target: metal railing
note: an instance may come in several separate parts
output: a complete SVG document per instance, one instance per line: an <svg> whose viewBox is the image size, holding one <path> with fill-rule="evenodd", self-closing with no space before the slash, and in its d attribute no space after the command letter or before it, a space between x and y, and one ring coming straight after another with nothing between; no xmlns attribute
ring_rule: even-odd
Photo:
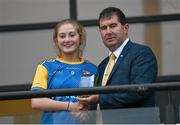
<svg viewBox="0 0 180 125"><path fill-rule="evenodd" d="M125 92L141 92L154 91L158 91L175 90L179 90L180 88L180 82L172 82L170 83L160 83L162 84L156 83L150 84L126 85L115 86L97 87L92 87L80 88L62 89L47 90L35 92L33 91L18 91L4 92L0 92L0 100L6 100L25 99L42 97L61 96L78 95L82 95L101 94L105 94Z"/></svg>
<svg viewBox="0 0 180 125"><path fill-rule="evenodd" d="M156 81L156 83L150 84L135 84L127 85L115 86L97 87L77 88L65 89L61 89L47 90L36 92L30 90L31 86L31 83L29 83L18 85L0 85L0 100L14 100L23 99L38 98L42 97L63 96L78 95L105 94L117 93L130 92L147 92L151 91L155 92L155 96L156 106L159 107L160 115L160 119L161 123L180 123L180 118L179 109L180 101L178 101L180 96L179 92L180 88L180 78L179 74L174 76L168 76L159 77Z"/></svg>

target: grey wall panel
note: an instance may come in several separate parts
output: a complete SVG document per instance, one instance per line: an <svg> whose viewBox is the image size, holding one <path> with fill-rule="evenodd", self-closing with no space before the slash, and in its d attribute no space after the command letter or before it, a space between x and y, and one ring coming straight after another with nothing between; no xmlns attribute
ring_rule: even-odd
<svg viewBox="0 0 180 125"><path fill-rule="evenodd" d="M0 25L11 24L15 24L34 23L41 22L58 21L61 19L65 18L69 18L69 0L0 0Z"/></svg>
<svg viewBox="0 0 180 125"><path fill-rule="evenodd" d="M37 64L44 60L45 59L54 56L56 52L53 42L52 37L52 31L50 30L42 30L38 31L20 32L4 33L0 34L0 40L1 38L0 44L2 45L1 47L0 54L1 52L0 63L1 68L0 73L1 78L0 80L0 84L16 84L27 83L31 82L34 75Z"/></svg>
<svg viewBox="0 0 180 125"><path fill-rule="evenodd" d="M145 29L145 24L130 24L129 27L129 38L132 40L141 44L146 44L147 41L144 40L145 33L144 35L145 32L144 27Z"/></svg>
<svg viewBox="0 0 180 125"><path fill-rule="evenodd" d="M161 1L160 4L161 2L160 8L161 6L161 13L163 14L167 14L180 13L180 0L159 0Z"/></svg>
<svg viewBox="0 0 180 125"><path fill-rule="evenodd" d="M100 36L98 27L89 27L85 29L87 30L87 43L84 53L84 57L97 65L101 62L100 61L108 55L108 49L106 49L102 41Z"/></svg>
<svg viewBox="0 0 180 125"><path fill-rule="evenodd" d="M163 64L162 65L163 75L167 75L180 74L180 48L179 50L180 44L179 40L180 38L180 22L178 21L176 22L166 22L162 23L162 51L163 49L162 60Z"/></svg>
<svg viewBox="0 0 180 125"><path fill-rule="evenodd" d="M180 48L179 50L180 43L179 41L180 37L179 32L180 34L180 23L179 21L175 21L173 22L166 22L162 23L162 44L163 42L162 47L162 63L163 61L162 68L162 75L169 75L176 74L180 74L180 58L179 53L180 55ZM178 0L161 0L161 13L163 14L180 13L180 1Z"/></svg>
<svg viewBox="0 0 180 125"><path fill-rule="evenodd" d="M128 17L129 16L141 16L143 15L142 0L77 0L78 4L78 19L97 19L99 15L99 14L105 7L112 6L118 7L122 9Z"/></svg>
<svg viewBox="0 0 180 125"><path fill-rule="evenodd" d="M3 63L1 63L3 59L2 56L3 56L2 49L2 42L0 42L0 71L1 73L3 71L2 66L1 64ZM2 41L2 37L0 37L0 41ZM2 76L0 74L0 79L2 79Z"/></svg>

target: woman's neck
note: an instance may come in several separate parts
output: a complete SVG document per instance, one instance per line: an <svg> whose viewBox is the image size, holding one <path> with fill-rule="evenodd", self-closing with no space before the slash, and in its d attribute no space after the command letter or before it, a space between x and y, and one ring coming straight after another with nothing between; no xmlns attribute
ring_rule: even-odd
<svg viewBox="0 0 180 125"><path fill-rule="evenodd" d="M67 54L69 55L65 54L67 55L62 54L58 56L60 57L59 58L62 60L69 62L80 62L81 61L81 57L80 59L79 55L77 55Z"/></svg>

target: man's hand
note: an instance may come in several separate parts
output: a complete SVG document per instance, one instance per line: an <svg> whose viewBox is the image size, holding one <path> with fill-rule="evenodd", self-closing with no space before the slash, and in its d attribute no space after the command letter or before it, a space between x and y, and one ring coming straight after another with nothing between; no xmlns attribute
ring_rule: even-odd
<svg viewBox="0 0 180 125"><path fill-rule="evenodd" d="M90 96L84 96L80 97L82 96L78 97L77 96L77 100L78 100L80 104L87 104L85 105L93 104L97 104L99 101L99 95L92 95Z"/></svg>

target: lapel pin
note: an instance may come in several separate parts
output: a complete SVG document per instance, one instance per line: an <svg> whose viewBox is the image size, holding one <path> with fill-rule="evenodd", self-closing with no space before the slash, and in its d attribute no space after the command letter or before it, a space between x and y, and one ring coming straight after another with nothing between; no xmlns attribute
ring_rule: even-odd
<svg viewBox="0 0 180 125"><path fill-rule="evenodd" d="M123 57L123 55L120 55L120 57Z"/></svg>

